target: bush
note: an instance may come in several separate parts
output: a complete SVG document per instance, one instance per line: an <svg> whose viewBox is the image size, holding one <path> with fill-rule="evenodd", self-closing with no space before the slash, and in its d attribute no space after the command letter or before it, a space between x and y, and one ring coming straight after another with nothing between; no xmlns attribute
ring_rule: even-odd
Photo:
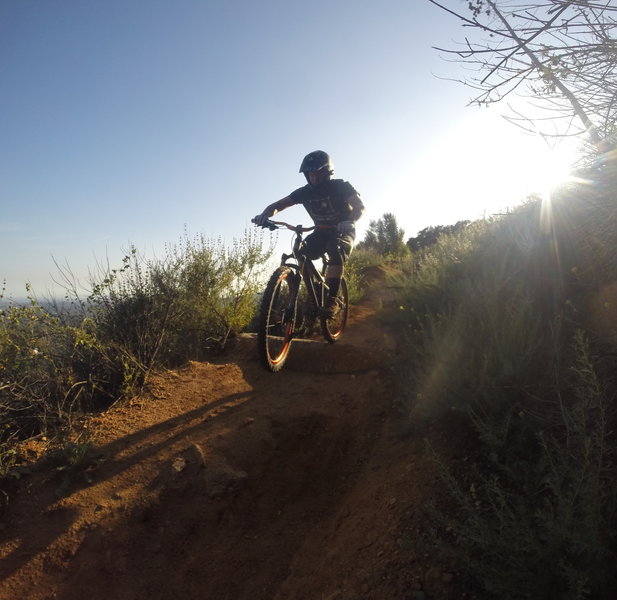
<svg viewBox="0 0 617 600"><path fill-rule="evenodd" d="M546 304L538 291L544 284L544 280L530 272L529 266L537 267L536 249L522 242L517 227L503 219L477 222L461 233L440 238L429 253L420 258L402 296L397 318L403 321L399 329L408 333L408 361L415 366L411 372L407 363L401 368L406 374L401 383L401 391L415 412L436 417L454 409L465 412L470 408L489 404L495 412L500 412L511 402L510 391L516 386L530 386L529 391L538 383L537 372L542 371L551 360L552 303Z"/></svg>
<svg viewBox="0 0 617 600"><path fill-rule="evenodd" d="M178 245L169 246L163 259L146 260L132 247L119 269L99 268L98 275L92 276L92 292L85 300L79 296L71 272L60 269L66 287L66 302L62 311L45 308L32 296L27 306L12 304L0 312L0 419L3 425L0 435L0 474L10 468L14 455L11 443L34 435L52 433L62 428L70 428L77 417L87 411L104 407L142 385L152 370L164 366L175 366L189 359L199 359L218 351L250 321L256 308L257 291L263 287L263 269L272 251L263 249L261 235L248 232L227 249L220 240L184 236Z"/></svg>
<svg viewBox="0 0 617 600"><path fill-rule="evenodd" d="M77 326L63 323L59 317L50 313L33 298L28 306L10 305L0 313L0 419L4 425L0 438L1 442L56 430L60 426L70 426L75 415L117 398L120 392L122 375L118 372L120 364L113 352L103 344L87 323Z"/></svg>
<svg viewBox="0 0 617 600"><path fill-rule="evenodd" d="M399 370L399 391L416 424L455 413L475 435L467 449L476 459L456 471L444 470L447 496L459 508L454 516L439 512L437 537L443 541L442 549L476 582L485 598L609 598L617 592L613 567L617 554L617 499L612 482L617 474L614 458L616 414L611 406L615 391L615 346L586 330L586 297L617 278L614 253L617 246L616 183L604 173L587 173L595 183L564 187L550 202L534 198L511 213L471 224L458 234L442 236L416 259L415 267L395 316L399 331L406 331L406 344Z"/></svg>
<svg viewBox="0 0 617 600"><path fill-rule="evenodd" d="M616 470L613 439L609 428L605 394L595 372L588 343L581 332L576 333L574 345L577 357L573 370L574 397L566 405L558 394L552 397L553 408L563 416L560 422L544 423L551 431L535 430L534 451L523 454L509 450L504 443L530 417L524 413L511 414L502 440L494 444L494 424L478 418L476 424L485 434L485 462L470 475L471 483L453 475L446 466L441 468L444 483L458 510L452 515L432 509L432 513L441 527L435 534L440 550L470 576L489 597L504 599L536 599L574 600L606 597L617 589L614 569L617 499L613 483Z"/></svg>
<svg viewBox="0 0 617 600"><path fill-rule="evenodd" d="M234 241L230 248L225 247L221 240L210 240L200 236L191 238L187 235L176 245L168 246L164 259L146 261L133 249L125 259L122 269L105 273L101 284L95 285L87 305L93 309L90 314L103 338L117 346L133 360L135 368L145 377L152 369L162 365L177 365L189 359L199 359L214 351L221 351L229 338L233 337L249 323L256 309L256 297L263 284L264 266L270 255L270 250L263 250L261 235L247 231L243 239Z"/></svg>
<svg viewBox="0 0 617 600"><path fill-rule="evenodd" d="M353 304L357 304L361 300L364 295L366 286L365 273L368 267L379 265L383 263L384 257L375 250L366 248L358 248L353 251L345 265L345 276L348 286L349 301Z"/></svg>

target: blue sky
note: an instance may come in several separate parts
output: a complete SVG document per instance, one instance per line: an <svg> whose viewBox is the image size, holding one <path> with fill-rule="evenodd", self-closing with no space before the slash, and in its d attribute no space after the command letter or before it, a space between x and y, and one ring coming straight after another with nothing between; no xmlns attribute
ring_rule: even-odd
<svg viewBox="0 0 617 600"><path fill-rule="evenodd" d="M537 183L537 167L546 151L542 143L522 134L499 118L498 111L466 107L472 91L444 78L463 76L460 65L445 62L431 46L450 46L466 34L455 19L424 0L339 0L304 2L297 0L239 0L227 3L202 0L2 0L0 6L0 282L6 278L6 295L23 296L24 284L30 281L39 295L53 291L54 261L67 265L83 283L98 261L116 266L130 243L147 255L161 254L166 243L177 242L185 230L228 240L241 236L255 214L305 182L297 170L304 154L320 148L334 156L336 176L350 181L363 196L368 211L359 225L360 239L370 220L392 211L409 237L425 227L476 218L514 204ZM283 214L293 222L307 221L302 209L295 207ZM464 10L464 1L450 0L451 7Z"/></svg>

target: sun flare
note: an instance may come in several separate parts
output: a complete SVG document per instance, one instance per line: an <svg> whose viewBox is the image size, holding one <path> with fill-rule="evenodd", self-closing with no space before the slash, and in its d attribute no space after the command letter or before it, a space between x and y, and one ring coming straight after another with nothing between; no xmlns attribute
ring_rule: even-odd
<svg viewBox="0 0 617 600"><path fill-rule="evenodd" d="M542 137L526 134L495 114L480 112L461 122L458 127L450 129L441 137L432 139L420 155L410 151L408 168L400 167L401 177L383 189L385 205L390 206L410 233L431 225L452 224L461 219L474 219L502 212L520 204L533 193L547 199L556 188L572 180L571 170L576 161L578 146L574 140L563 140L552 148Z"/></svg>
<svg viewBox="0 0 617 600"><path fill-rule="evenodd" d="M552 149L546 148L545 151L538 151L537 158L537 162L532 163L529 168L528 177L528 183L530 190L543 196L549 195L557 188L571 181L573 177L572 174L573 164L576 157L574 153L568 149Z"/></svg>

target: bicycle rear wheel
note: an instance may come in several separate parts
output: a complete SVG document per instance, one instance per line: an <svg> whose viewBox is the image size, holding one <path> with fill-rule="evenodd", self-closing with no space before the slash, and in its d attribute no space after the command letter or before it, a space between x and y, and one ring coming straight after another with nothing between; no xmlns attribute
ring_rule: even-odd
<svg viewBox="0 0 617 600"><path fill-rule="evenodd" d="M348 297L348 291L346 282L343 276L341 280L337 299L340 309L333 319L329 319L322 317L320 319L322 331L325 339L330 343L334 343L342 334L347 322L349 306Z"/></svg>
<svg viewBox="0 0 617 600"><path fill-rule="evenodd" d="M294 331L296 316L296 307L298 279L289 267L281 266L272 275L266 287L261 305L258 333L257 337L259 352L263 365L270 371L277 372L282 368L288 355Z"/></svg>

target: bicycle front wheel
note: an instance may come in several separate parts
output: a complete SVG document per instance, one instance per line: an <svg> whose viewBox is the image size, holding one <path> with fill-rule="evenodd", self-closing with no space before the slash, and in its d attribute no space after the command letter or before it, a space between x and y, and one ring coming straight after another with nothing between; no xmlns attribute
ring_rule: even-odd
<svg viewBox="0 0 617 600"><path fill-rule="evenodd" d="M288 355L295 327L297 296L296 289L298 285L297 277L289 267L281 266L272 275L266 287L261 305L258 333L257 337L260 357L265 368L273 372L279 371L283 366Z"/></svg>
<svg viewBox="0 0 617 600"><path fill-rule="evenodd" d="M332 343L336 342L342 334L347 322L349 306L347 285L344 276L341 280L337 300L339 307L338 313L331 319L320 317L321 326L324 337L328 342Z"/></svg>

